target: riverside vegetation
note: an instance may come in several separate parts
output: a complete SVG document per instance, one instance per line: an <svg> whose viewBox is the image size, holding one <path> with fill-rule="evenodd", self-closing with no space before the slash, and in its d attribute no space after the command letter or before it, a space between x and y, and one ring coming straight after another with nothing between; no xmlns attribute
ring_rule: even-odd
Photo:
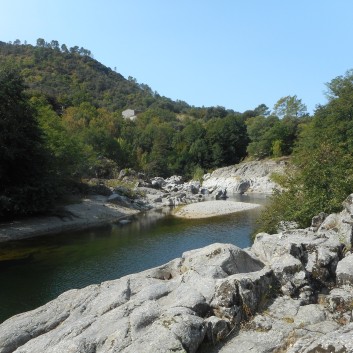
<svg viewBox="0 0 353 353"><path fill-rule="evenodd" d="M4 353L48 351L103 352L164 352L168 351L189 352L246 352L250 351L303 353L352 351L353 256L351 252L353 207L352 161L353 143L353 70L328 82L327 104L317 107L312 117L308 115L304 104L295 95L280 98L271 112L263 103L253 110L240 113L220 107L198 108L163 97L132 78L126 79L93 59L89 50L77 47L69 48L54 41L38 40L36 46L22 45L18 39L12 44L0 43L0 218L46 212L61 194L81 188L83 179L111 177L133 168L149 177L176 174L199 179L204 172L236 163L244 159L290 156L286 173L272 176L280 186L263 213L260 224L262 230L276 234L259 233L252 248L243 250L228 244L214 244L203 249L186 252L183 256L155 269L78 290L71 290L32 312L21 314L9 319L0 326L0 351ZM214 172L215 180L220 175L225 183L238 172L225 168ZM139 112L136 120L123 119L122 110L131 108ZM277 229L281 222L285 225L300 224L304 229ZM237 190L242 190L251 184L240 180ZM220 340L234 336L225 346L217 346ZM164 192L150 197L157 203L156 196L163 200ZM178 198L169 198L167 202L179 202ZM191 191L196 185L188 184Z"/></svg>
<svg viewBox="0 0 353 353"><path fill-rule="evenodd" d="M174 174L198 178L205 172L239 162L245 158L260 159L271 157L291 156L286 175L277 176L276 181L283 187L273 195L273 202L266 208L261 221L261 229L274 232L280 220L294 221L306 227L314 215L321 211L328 213L338 211L342 199L352 192L352 151L353 71L328 82L328 104L316 107L313 117L306 113L306 107L297 96L285 96L279 99L271 111L266 105L260 104L252 110L238 112L220 107L193 107L182 101L173 101L154 92L147 84L139 84L132 76L127 79L93 59L90 51L77 46L70 48L55 41L47 42L41 37L34 46L16 40L12 43L0 43L0 159L1 163L0 180L0 217L5 218L45 212L60 195L77 187L77 182L94 177L112 177L120 170L131 167L148 175L166 177ZM138 112L137 120L123 119L122 111L129 108Z"/></svg>

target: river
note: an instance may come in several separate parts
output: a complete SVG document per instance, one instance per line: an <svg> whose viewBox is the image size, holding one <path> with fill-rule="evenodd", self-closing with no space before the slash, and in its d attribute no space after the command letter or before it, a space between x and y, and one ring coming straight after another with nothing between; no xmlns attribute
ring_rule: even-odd
<svg viewBox="0 0 353 353"><path fill-rule="evenodd" d="M176 218L169 214L170 210L149 211L135 216L131 224L109 226L89 231L34 238L0 245L0 258L5 256L14 260L0 262L0 323L11 316L40 306L67 290L118 278L122 276L160 265L182 255L184 251L202 247L216 242L231 243L243 248L251 246L251 237L261 208L257 208L230 215L200 220L187 220ZM267 200L262 196L236 196L235 201L252 202L264 204Z"/></svg>

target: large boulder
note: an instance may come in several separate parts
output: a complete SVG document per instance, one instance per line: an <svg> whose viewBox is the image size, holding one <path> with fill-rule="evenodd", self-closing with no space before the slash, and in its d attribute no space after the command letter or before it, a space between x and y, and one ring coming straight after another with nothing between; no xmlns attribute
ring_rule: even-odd
<svg viewBox="0 0 353 353"><path fill-rule="evenodd" d="M349 284L349 285L353 285L353 254L349 254L349 255L345 257L345 258L338 262L336 272L337 283L340 285Z"/></svg>
<svg viewBox="0 0 353 353"><path fill-rule="evenodd" d="M260 261L247 252L229 244L214 244L202 249L185 252L182 257L156 268L115 280L77 290L68 291L49 303L33 311L15 316L0 325L0 353L32 353L37 352L60 353L73 352L77 353L98 352L134 352L159 353L170 352L195 352L203 341L222 337L239 323L240 318L245 318L249 310L256 310L271 285L271 274ZM234 288L234 294L227 292L227 288Z"/></svg>
<svg viewBox="0 0 353 353"><path fill-rule="evenodd" d="M155 177L151 179L151 184L153 188L155 188L160 189L166 185L166 183L164 179L165 178L159 177Z"/></svg>
<svg viewBox="0 0 353 353"><path fill-rule="evenodd" d="M169 183L179 185L183 184L183 177L181 176L174 175L166 179L165 180L166 184L171 184Z"/></svg>
<svg viewBox="0 0 353 353"><path fill-rule="evenodd" d="M343 210L339 213L331 214L327 216L321 224L318 230L318 233L335 233L339 238L342 243L349 249L352 247L353 243L353 194L350 194L343 203Z"/></svg>
<svg viewBox="0 0 353 353"><path fill-rule="evenodd" d="M215 199L218 200L225 200L227 197L227 189L219 188L221 189L219 189L214 192L215 196Z"/></svg>
<svg viewBox="0 0 353 353"><path fill-rule="evenodd" d="M197 273L206 277L217 278L224 278L234 274L255 272L260 270L264 267L263 263L243 250L233 245L227 245L216 243L200 249L188 251L183 254L183 269L196 271Z"/></svg>
<svg viewBox="0 0 353 353"><path fill-rule="evenodd" d="M337 234L313 232L310 228L303 230L289 230L278 234L272 235L264 233L259 233L256 237L253 245L251 251L273 270L280 286L282 294L299 297L306 303L311 302L314 298L316 292L331 286L335 283L335 273L337 264L342 257L342 244Z"/></svg>

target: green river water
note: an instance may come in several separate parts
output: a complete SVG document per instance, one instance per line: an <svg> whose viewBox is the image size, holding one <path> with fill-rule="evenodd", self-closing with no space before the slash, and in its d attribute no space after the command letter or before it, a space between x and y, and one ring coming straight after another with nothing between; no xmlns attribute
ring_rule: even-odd
<svg viewBox="0 0 353 353"><path fill-rule="evenodd" d="M251 236L261 209L259 208L230 215L199 220L187 220L176 218L169 214L170 210L151 211L135 216L131 223L123 226L119 224L83 232L67 233L61 235L41 237L0 245L0 257L12 258L17 260L0 262L0 323L15 314L33 309L53 299L63 292L73 288L81 288L91 284L113 279L163 264L181 255L185 251L205 246L216 242L231 243L243 248L251 245ZM236 201L252 202L264 204L266 200L262 197L250 196L239 196Z"/></svg>

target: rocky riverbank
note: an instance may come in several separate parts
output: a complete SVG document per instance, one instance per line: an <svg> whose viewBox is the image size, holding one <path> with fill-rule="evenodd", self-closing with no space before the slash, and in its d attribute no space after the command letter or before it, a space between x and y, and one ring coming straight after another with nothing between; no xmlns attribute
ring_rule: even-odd
<svg viewBox="0 0 353 353"><path fill-rule="evenodd" d="M92 181L91 195L82 197L79 202L53 209L49 215L24 219L6 223L0 224L0 242L23 239L43 235L86 229L120 221L133 214L155 208L172 207L200 202L207 200L223 200L233 193L255 192L270 193L275 185L270 179L271 172L283 172L284 162L266 161L248 162L214 171L211 175L206 174L203 181L186 181L180 176L174 176L165 179L160 177L148 178L144 174L129 170L121 170L118 180L96 180ZM207 216L227 213L220 203L219 211L213 206L204 212ZM120 184L116 186L108 186L116 183ZM245 188L244 183L250 187ZM239 186L240 181L243 186Z"/></svg>
<svg viewBox="0 0 353 353"><path fill-rule="evenodd" d="M274 235L258 234L252 247L244 250L229 244L213 244L202 249L188 251L178 258L162 266L112 281L90 286L80 290L71 290L38 309L11 318L0 325L0 353L69 352L81 353L94 352L152 353L181 352L253 352L322 353L353 352L353 305L353 255L351 251L352 242L353 194L344 203L344 209L341 213L329 215L321 214L314 218L311 227L304 229L288 230Z"/></svg>

